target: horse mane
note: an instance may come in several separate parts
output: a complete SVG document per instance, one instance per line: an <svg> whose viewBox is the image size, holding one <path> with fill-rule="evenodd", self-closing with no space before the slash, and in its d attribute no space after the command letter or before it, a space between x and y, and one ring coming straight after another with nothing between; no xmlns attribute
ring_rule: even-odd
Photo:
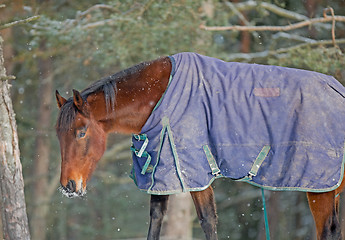
<svg viewBox="0 0 345 240"><path fill-rule="evenodd" d="M81 92L81 96L85 101L89 95L94 93L103 92L105 100L107 112L115 110L116 97L117 91L117 84L119 81L129 79L129 77L139 72L147 67L152 62L144 62L139 64L111 75L112 76L105 77L93 83ZM73 97L70 97L61 108L57 119L56 128L58 132L70 130L77 114L78 110L73 103Z"/></svg>

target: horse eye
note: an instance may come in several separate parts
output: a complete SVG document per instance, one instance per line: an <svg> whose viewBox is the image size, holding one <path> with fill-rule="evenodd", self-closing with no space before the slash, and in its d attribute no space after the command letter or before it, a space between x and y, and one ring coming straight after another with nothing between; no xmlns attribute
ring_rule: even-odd
<svg viewBox="0 0 345 240"><path fill-rule="evenodd" d="M80 138L84 137L86 133L84 132L80 132L79 134L79 138Z"/></svg>
<svg viewBox="0 0 345 240"><path fill-rule="evenodd" d="M84 130L82 130L77 133L77 138L79 139L85 137L86 133L86 131Z"/></svg>

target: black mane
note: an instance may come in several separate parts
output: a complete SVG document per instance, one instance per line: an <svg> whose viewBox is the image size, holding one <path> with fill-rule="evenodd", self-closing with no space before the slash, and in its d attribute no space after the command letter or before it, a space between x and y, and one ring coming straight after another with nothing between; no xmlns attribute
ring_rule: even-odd
<svg viewBox="0 0 345 240"><path fill-rule="evenodd" d="M81 95L84 100L91 94L100 92L104 93L107 111L114 111L115 107L115 103L117 90L117 84L119 81L128 79L128 77L134 74L138 73L149 65L150 65L150 62L144 62L119 72L107 77L101 79L93 83L81 92ZM57 119L56 128L58 132L65 132L71 129L73 123L76 115L78 111L73 103L73 99L71 96L61 108Z"/></svg>

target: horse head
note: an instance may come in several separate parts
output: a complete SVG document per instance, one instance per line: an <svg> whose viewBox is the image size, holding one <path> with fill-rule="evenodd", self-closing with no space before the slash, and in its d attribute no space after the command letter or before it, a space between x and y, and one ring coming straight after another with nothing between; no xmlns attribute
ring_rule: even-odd
<svg viewBox="0 0 345 240"><path fill-rule="evenodd" d="M86 99L77 91L73 89L73 97L67 100L64 98L56 91L56 97L58 106L60 111L56 127L56 130L60 145L61 155L62 160L61 167L61 175L60 180L62 193L68 197L83 196L86 192L86 184L90 178L92 173L106 148L106 134L101 123L95 120L91 111L90 110L90 106Z"/></svg>
<svg viewBox="0 0 345 240"><path fill-rule="evenodd" d="M135 133L139 133L156 104L163 94L168 84L170 74L172 67L170 60L166 57L150 62L142 63L95 82L80 93L73 89L73 97L65 100L56 90L56 96L57 104L60 110L56 126L56 130L60 145L62 162L61 167L61 175L60 180L62 192L69 197L83 196L86 192L86 184L90 178L96 166L106 149L106 138L108 133L113 132L128 134Z"/></svg>

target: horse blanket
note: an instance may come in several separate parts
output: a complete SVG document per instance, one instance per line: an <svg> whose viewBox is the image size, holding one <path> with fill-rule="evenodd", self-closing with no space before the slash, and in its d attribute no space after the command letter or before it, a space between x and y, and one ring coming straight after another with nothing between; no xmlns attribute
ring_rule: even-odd
<svg viewBox="0 0 345 240"><path fill-rule="evenodd" d="M168 88L138 135L133 135L132 141L133 161L132 176L139 189L151 194L172 194L184 191L199 191L207 188L216 178L224 177L247 182L270 190L291 190L315 192L331 191L339 186L343 178L344 166L345 112L345 88L333 77L310 71L274 66L229 62L193 53L180 53L170 57L173 67Z"/></svg>

